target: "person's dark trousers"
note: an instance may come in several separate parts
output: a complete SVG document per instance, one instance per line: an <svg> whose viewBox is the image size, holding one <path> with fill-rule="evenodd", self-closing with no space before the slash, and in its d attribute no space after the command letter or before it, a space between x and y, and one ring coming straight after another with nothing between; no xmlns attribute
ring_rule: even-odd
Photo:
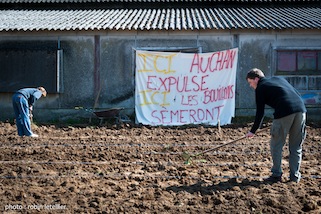
<svg viewBox="0 0 321 214"><path fill-rule="evenodd" d="M15 93L12 98L13 107L15 115L16 120L16 124L19 136L30 136L32 135L31 126L31 122L29 116L29 107L28 103L26 99L22 94L16 93Z"/></svg>

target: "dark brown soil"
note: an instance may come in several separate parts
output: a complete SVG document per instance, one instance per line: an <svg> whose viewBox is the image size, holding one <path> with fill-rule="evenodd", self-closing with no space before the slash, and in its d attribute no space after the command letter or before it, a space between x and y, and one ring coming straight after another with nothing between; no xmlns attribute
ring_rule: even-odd
<svg viewBox="0 0 321 214"><path fill-rule="evenodd" d="M154 127L125 125L118 127L110 125L89 127L42 125L34 126L33 131L41 136L37 138L17 137L15 124L1 122L0 127L0 191L1 211L8 213L203 213L321 213L321 127L308 125L308 134L304 146L304 154L301 169L303 178L299 184L288 182L288 150L285 146L283 163L284 175L282 183L269 184L262 181L270 174L271 159L269 152L269 131L262 132L252 139L245 139L193 158L190 164L186 164L186 158L182 156L183 152L194 154L243 137L249 128L250 124L223 126L220 130L216 127L193 126L175 127Z"/></svg>

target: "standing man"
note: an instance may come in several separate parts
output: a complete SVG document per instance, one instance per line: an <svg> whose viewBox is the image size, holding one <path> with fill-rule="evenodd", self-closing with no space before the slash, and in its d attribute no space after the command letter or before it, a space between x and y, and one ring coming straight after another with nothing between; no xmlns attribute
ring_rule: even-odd
<svg viewBox="0 0 321 214"><path fill-rule="evenodd" d="M12 98L13 107L15 115L18 134L20 136L38 137L38 135L33 133L31 129L31 122L30 117L32 114L33 106L36 100L37 100L42 96L46 97L47 93L45 89L46 88L40 87L36 88L27 88L21 89L16 92L15 93Z"/></svg>
<svg viewBox="0 0 321 214"><path fill-rule="evenodd" d="M264 115L265 105L271 106L274 110L274 117L270 133L271 133L270 149L273 162L273 165L271 170L272 174L266 181L274 183L275 182L282 182L282 171L281 164L283 148L286 141L287 135L289 135L289 157L290 181L299 182L301 178L300 168L302 157L302 145L306 136L305 121L306 123L306 109L303 101L296 89L283 78L279 77L266 78L263 72L260 69L254 68L247 73L246 79L250 86L255 90L256 106L256 114L254 123L250 131L246 135L246 137L253 137L260 125Z"/></svg>

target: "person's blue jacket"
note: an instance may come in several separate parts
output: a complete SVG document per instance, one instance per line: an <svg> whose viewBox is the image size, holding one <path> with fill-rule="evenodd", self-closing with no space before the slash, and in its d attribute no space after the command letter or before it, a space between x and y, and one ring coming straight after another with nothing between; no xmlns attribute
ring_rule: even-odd
<svg viewBox="0 0 321 214"><path fill-rule="evenodd" d="M28 101L29 106L33 106L33 105L35 102L36 101L42 96L42 92L39 89L35 88L24 88L19 90L15 93L19 93L23 95Z"/></svg>

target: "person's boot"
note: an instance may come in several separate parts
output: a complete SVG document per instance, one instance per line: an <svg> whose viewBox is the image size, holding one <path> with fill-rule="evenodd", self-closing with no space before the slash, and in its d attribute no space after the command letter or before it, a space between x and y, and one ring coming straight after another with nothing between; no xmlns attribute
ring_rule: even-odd
<svg viewBox="0 0 321 214"><path fill-rule="evenodd" d="M269 177L265 179L264 178L264 182L269 183L273 183L282 182L282 176L271 176Z"/></svg>

